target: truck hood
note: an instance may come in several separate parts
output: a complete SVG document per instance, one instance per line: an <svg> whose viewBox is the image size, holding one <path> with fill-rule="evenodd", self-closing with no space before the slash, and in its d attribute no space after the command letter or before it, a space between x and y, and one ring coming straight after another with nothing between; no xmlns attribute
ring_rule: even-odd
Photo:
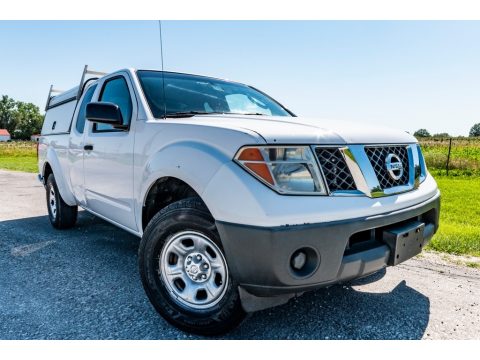
<svg viewBox="0 0 480 360"><path fill-rule="evenodd" d="M254 116L230 115L218 114L220 115L198 115L190 118L174 119L175 122L186 123L194 125L218 127L242 131L248 130L257 133L269 144L373 144L417 143L416 138L402 130L368 124L326 119L295 117Z"/></svg>

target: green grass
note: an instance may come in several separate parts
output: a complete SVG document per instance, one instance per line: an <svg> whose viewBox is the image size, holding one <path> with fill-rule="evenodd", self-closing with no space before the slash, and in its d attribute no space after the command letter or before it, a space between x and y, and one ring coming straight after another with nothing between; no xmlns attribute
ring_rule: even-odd
<svg viewBox="0 0 480 360"><path fill-rule="evenodd" d="M19 141L17 142L0 143L0 169L4 169L36 173L38 171L36 151L36 143L28 141Z"/></svg>
<svg viewBox="0 0 480 360"><path fill-rule="evenodd" d="M36 156L32 157L30 156L20 157L2 158L0 155L0 169L5 169L19 171L29 172L33 173L37 173L38 171L37 159Z"/></svg>
<svg viewBox="0 0 480 360"><path fill-rule="evenodd" d="M445 170L438 168L442 163L434 163L432 154L444 154L448 149L444 141L436 141L429 140L428 143L422 142L428 167L436 179L442 194L440 229L431 242L428 248L453 254L460 254L480 256L480 175L480 169L477 164L480 159L480 141L474 140L463 140L457 143L457 150L451 152L457 159L455 167L451 172L449 177L445 177ZM10 143L0 143L0 168L37 173L36 144L32 142L12 142ZM458 159L463 156L463 161Z"/></svg>
<svg viewBox="0 0 480 360"><path fill-rule="evenodd" d="M438 251L454 254L463 254L467 255L480 256L480 177L458 178L441 176L436 178L439 187L441 192L441 198L440 227L438 232L434 237L428 247Z"/></svg>
<svg viewBox="0 0 480 360"><path fill-rule="evenodd" d="M468 267L478 269L480 268L480 264L476 262L467 262L466 265Z"/></svg>

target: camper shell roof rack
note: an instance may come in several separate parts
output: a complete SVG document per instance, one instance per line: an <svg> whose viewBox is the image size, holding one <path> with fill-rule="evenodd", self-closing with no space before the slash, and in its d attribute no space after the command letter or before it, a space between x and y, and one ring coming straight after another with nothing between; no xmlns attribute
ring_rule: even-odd
<svg viewBox="0 0 480 360"><path fill-rule="evenodd" d="M107 73L103 72L96 71L88 69L88 65L85 65L81 78L80 83L78 86L66 91L55 89L51 84L45 108L45 112L53 107L61 105L71 101L78 101L82 94L85 87L86 83L92 80L96 80L103 76L107 75ZM90 75L93 77L88 77Z"/></svg>

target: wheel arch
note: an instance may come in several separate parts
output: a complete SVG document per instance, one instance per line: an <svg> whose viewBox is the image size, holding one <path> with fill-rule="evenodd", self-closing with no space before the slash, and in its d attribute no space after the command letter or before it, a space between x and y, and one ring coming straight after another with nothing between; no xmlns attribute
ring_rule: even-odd
<svg viewBox="0 0 480 360"><path fill-rule="evenodd" d="M193 187L183 180L172 176L164 176L155 180L149 187L144 197L142 205L141 224L142 231L145 229L149 222L153 217L159 211L174 202L192 197L198 197L205 205L208 208L198 192Z"/></svg>
<svg viewBox="0 0 480 360"><path fill-rule="evenodd" d="M69 189L66 182L59 160L57 156L53 150L49 149L46 159L43 166L43 181L45 185L47 180L50 174L54 174L56 183L59 191L60 195L65 203L70 206L74 206L77 205L74 197L72 193Z"/></svg>
<svg viewBox="0 0 480 360"><path fill-rule="evenodd" d="M46 185L47 180L49 176L49 175L53 173L53 170L51 166L47 160L44 164L42 174L43 181L42 179L44 185Z"/></svg>

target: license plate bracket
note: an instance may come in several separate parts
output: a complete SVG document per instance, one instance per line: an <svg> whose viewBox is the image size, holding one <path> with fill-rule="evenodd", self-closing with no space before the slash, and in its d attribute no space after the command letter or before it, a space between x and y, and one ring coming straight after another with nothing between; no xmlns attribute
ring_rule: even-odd
<svg viewBox="0 0 480 360"><path fill-rule="evenodd" d="M406 224L386 229L383 232L383 241L390 247L390 255L388 265L392 266L400 263L420 253L425 245L424 235L425 223L417 221L412 221Z"/></svg>

